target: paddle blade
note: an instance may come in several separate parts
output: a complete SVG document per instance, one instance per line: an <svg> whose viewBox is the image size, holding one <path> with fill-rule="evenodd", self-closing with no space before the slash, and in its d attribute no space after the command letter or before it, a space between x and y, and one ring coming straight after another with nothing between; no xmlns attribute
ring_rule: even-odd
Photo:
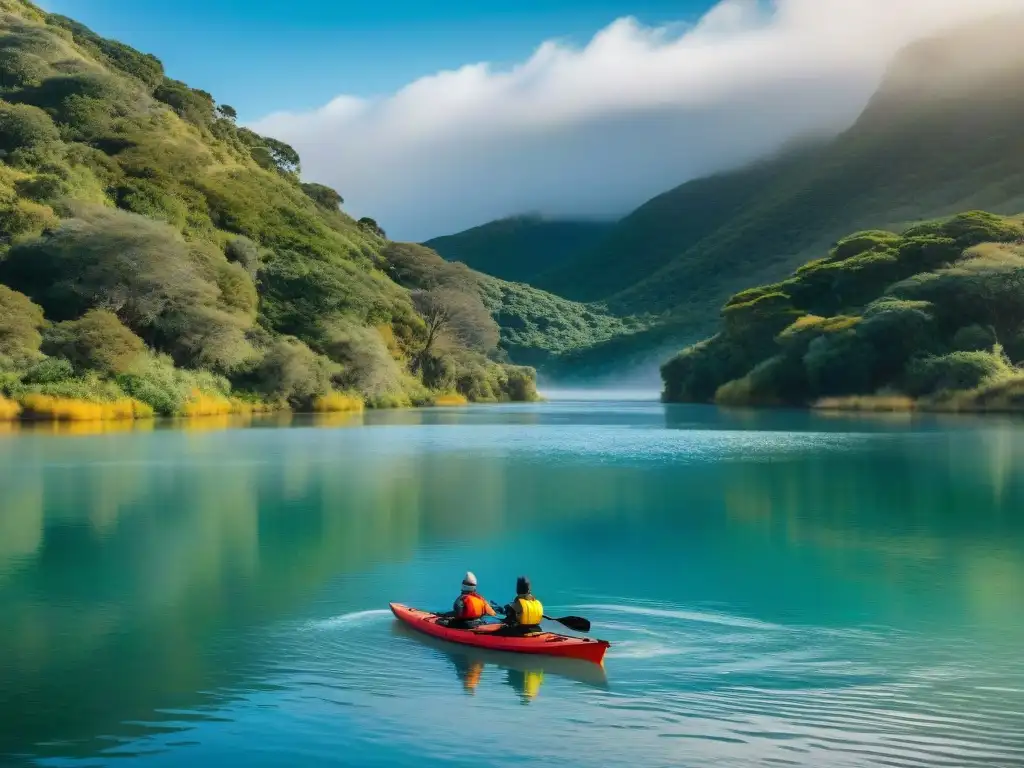
<svg viewBox="0 0 1024 768"><path fill-rule="evenodd" d="M575 616L565 616L567 617L553 618L552 620L562 624L572 630L585 633L590 631L591 627L591 622L586 618Z"/></svg>

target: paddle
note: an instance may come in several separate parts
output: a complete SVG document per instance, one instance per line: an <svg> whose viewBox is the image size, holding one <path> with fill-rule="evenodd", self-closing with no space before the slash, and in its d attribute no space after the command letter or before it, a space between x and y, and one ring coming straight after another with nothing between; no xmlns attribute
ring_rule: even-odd
<svg viewBox="0 0 1024 768"><path fill-rule="evenodd" d="M591 622L586 618L575 616L568 616L555 618L543 615L543 618L549 620L557 622L575 631L586 633L590 631L591 627Z"/></svg>
<svg viewBox="0 0 1024 768"><path fill-rule="evenodd" d="M591 622L585 618L576 616L552 617L546 615L542 615L543 619L556 622L561 624L572 630L585 633L590 631L591 627ZM499 613L505 614L504 608L492 602L491 603L492 607Z"/></svg>

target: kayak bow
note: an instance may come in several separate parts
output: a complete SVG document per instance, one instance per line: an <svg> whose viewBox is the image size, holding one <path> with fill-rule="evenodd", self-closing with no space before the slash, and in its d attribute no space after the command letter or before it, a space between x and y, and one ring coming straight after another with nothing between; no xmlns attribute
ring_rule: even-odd
<svg viewBox="0 0 1024 768"><path fill-rule="evenodd" d="M430 636L460 644L500 651L579 659L601 664L606 651L610 645L607 641L588 638L580 638L548 632L543 632L526 636L514 636L501 633L502 624L484 624L472 629L451 628L439 621L440 617L436 614L408 607L399 603L390 603L389 606L396 618L414 629Z"/></svg>

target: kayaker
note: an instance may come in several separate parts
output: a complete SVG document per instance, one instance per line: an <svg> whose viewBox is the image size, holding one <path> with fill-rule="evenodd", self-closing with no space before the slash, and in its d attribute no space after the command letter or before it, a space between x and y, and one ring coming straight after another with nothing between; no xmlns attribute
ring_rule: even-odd
<svg viewBox="0 0 1024 768"><path fill-rule="evenodd" d="M516 598L502 610L504 614L504 622L511 632L526 634L539 631L543 613L543 607L540 601L532 594L530 581L525 575L517 578L516 589Z"/></svg>
<svg viewBox="0 0 1024 768"><path fill-rule="evenodd" d="M478 625L483 616L496 616L495 612L488 601L477 592L477 577L471 572L466 572L461 587L461 593L454 603L452 613L446 614L450 619L449 626L459 626L470 627Z"/></svg>

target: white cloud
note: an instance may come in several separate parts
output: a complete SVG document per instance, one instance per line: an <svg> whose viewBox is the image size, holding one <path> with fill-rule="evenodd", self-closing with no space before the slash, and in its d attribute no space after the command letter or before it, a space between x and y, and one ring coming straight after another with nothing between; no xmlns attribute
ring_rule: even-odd
<svg viewBox="0 0 1024 768"><path fill-rule="evenodd" d="M349 213L374 216L395 239L423 240L517 212L538 211L553 215L616 215L687 179L751 160L802 134L839 131L851 123L867 101L894 53L912 40L995 13L1022 8L1023 0L777 0L769 6L757 0L722 0L697 23L682 31L643 27L630 18L614 21L580 50L554 41L544 42L528 60L504 72L482 63L423 77L384 99L368 100L342 95L312 113L268 115L250 127L290 143L302 154L305 178L334 186L344 195Z"/></svg>

